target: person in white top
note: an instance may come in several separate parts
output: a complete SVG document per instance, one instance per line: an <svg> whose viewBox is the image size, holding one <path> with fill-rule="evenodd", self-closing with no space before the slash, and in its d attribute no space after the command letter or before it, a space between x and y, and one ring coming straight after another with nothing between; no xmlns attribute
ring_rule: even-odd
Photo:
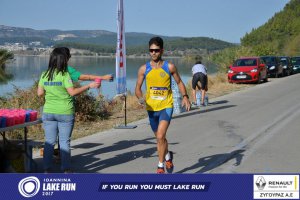
<svg viewBox="0 0 300 200"><path fill-rule="evenodd" d="M207 70L207 68L203 65L201 61L197 61L193 67L192 68L193 77L192 80L192 90L193 100L195 100L191 103L194 105L197 105L196 100L196 88L197 86L200 91L201 89L201 104L204 105L205 92L206 93L208 89ZM201 85L198 84L199 81Z"/></svg>

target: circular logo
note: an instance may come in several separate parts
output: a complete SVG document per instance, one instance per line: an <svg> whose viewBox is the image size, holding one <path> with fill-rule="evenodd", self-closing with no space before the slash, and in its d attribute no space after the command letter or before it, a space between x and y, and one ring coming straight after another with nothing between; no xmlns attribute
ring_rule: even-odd
<svg viewBox="0 0 300 200"><path fill-rule="evenodd" d="M164 72L160 72L160 75L163 79L166 75L166 73Z"/></svg>
<svg viewBox="0 0 300 200"><path fill-rule="evenodd" d="M18 186L18 187L20 194L25 197L32 197L36 195L39 191L40 187L40 183L39 179L33 176L22 179L19 183Z"/></svg>

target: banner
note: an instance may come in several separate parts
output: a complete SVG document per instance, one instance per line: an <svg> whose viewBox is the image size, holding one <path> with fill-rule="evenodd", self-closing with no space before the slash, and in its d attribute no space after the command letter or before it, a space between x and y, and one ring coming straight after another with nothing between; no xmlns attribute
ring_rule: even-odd
<svg viewBox="0 0 300 200"><path fill-rule="evenodd" d="M177 174L75 174L18 174L0 174L0 199L6 199L23 200L28 199L33 200L46 199L65 200L69 199L76 200L92 200L96 199L103 200L109 199L134 200L164 200L168 199L177 200L191 199L220 200L226 199L239 200L266 199L299 199L299 174L279 174L275 175L271 174Z"/></svg>
<svg viewBox="0 0 300 200"><path fill-rule="evenodd" d="M126 54L125 39L124 20L123 0L118 0L117 17L117 39L116 58L116 78L117 84L116 88L117 90L117 94L125 94L126 92Z"/></svg>

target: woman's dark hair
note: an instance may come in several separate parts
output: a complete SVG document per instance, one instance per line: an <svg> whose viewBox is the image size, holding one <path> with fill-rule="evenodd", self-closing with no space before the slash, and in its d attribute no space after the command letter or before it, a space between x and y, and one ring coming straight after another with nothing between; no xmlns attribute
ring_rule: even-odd
<svg viewBox="0 0 300 200"><path fill-rule="evenodd" d="M66 55L61 48L56 48L51 52L50 56L48 68L46 72L43 77L43 78L47 77L49 82L53 80L54 71L55 72L64 74L67 70L67 62L68 60Z"/></svg>
<svg viewBox="0 0 300 200"><path fill-rule="evenodd" d="M68 61L71 57L70 50L68 47L60 47L60 48L64 54L66 54Z"/></svg>
<svg viewBox="0 0 300 200"><path fill-rule="evenodd" d="M163 39L160 37L154 37L150 39L149 43L149 47L153 44L157 45L158 46L162 49L163 49Z"/></svg>

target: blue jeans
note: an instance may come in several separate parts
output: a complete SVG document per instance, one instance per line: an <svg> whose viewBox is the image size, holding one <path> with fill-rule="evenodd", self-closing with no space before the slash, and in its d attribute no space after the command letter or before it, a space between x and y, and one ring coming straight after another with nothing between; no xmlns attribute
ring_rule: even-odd
<svg viewBox="0 0 300 200"><path fill-rule="evenodd" d="M51 169L53 162L54 145L56 144L57 135L59 135L60 150L61 164L61 170L69 170L71 166L70 167L71 160L70 143L72 131L74 126L75 116L74 114L69 115L59 114L55 114L43 113L42 118L43 122L43 126L45 134L44 156L43 159L44 165L44 169L47 170Z"/></svg>

